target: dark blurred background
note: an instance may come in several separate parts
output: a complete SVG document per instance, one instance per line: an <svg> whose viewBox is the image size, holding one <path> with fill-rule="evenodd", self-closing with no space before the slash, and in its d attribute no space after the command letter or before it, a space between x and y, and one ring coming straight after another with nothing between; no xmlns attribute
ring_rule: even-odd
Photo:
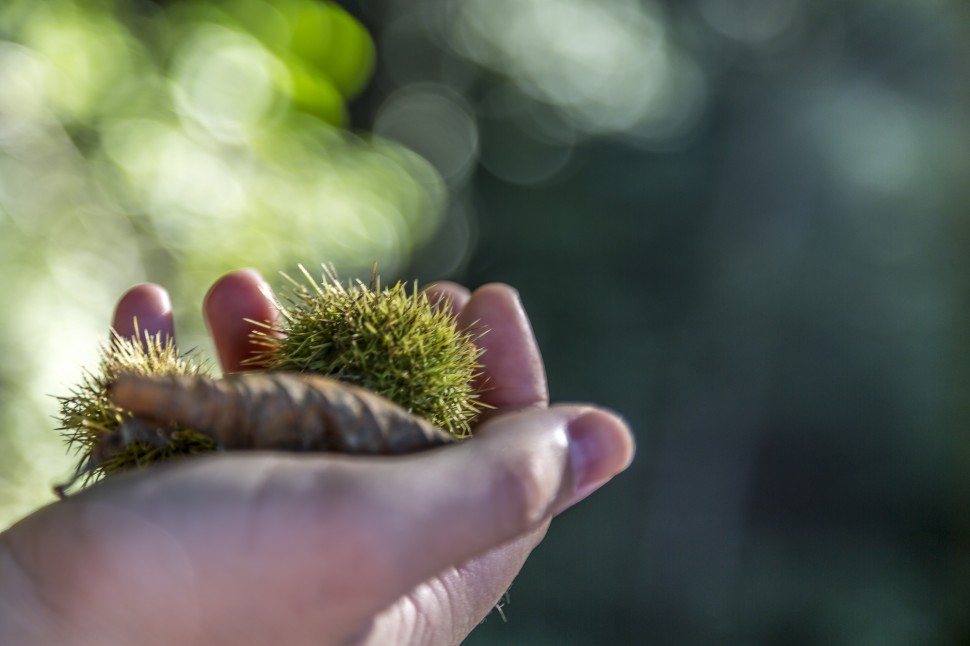
<svg viewBox="0 0 970 646"><path fill-rule="evenodd" d="M196 303L217 274L247 264L267 272L332 260L345 275L366 272L375 256L392 277L511 283L521 291L547 363L553 400L594 400L624 413L636 431L640 451L630 472L557 521L511 590L504 620L493 612L467 644L828 644L865 645L970 644L970 336L970 6L959 0L380 0L334 4L300 1L62 2L33 0L0 7L0 246L8 313L0 331L0 403L6 412L0 437L0 527L45 500L43 488L68 468L56 438L37 439L51 405L43 396L73 382L101 339L113 298L130 283L149 278L174 288L182 337L205 345Z"/></svg>

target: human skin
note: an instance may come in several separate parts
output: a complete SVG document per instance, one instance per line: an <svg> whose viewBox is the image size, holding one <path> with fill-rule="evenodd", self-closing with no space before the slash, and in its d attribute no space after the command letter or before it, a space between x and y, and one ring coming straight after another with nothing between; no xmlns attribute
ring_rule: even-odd
<svg viewBox="0 0 970 646"><path fill-rule="evenodd" d="M629 465L634 452L633 435L618 416L591 405L549 406L544 369L530 325L515 290L502 284L486 285L472 292L450 282L429 287L428 298L442 307L452 307L460 325L489 328L481 339L485 403L493 406L469 441L423 453L394 458L247 452L193 458L112 477L30 515L0 535L0 645L150 645L457 645L495 605L546 531L551 518L587 496ZM247 320L272 320L276 316L268 286L256 272L243 269L215 282L203 307L224 372L240 371L251 349ZM169 298L160 286L146 284L130 289L118 303L113 327L121 333L133 333L132 317L137 316L142 331L174 336Z"/></svg>

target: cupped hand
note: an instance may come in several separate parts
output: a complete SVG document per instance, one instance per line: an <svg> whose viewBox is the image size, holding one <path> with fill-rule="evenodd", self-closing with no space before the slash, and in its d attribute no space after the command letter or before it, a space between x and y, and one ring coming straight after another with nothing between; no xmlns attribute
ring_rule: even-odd
<svg viewBox="0 0 970 646"><path fill-rule="evenodd" d="M542 361L527 318L515 291L504 284L485 285L473 293L453 283L438 283L427 290L429 300L454 310L460 326L489 329L481 338L485 402L493 407L469 441L424 453L394 458L355 457L326 454L239 453L190 459L110 478L37 512L0 535L0 643L7 645L199 645L455 644L461 641L497 603L555 515L585 497L627 466L633 455L633 438L620 418L587 404L549 407ZM269 288L258 274L247 269L219 279L206 297L205 314L224 372L240 371L252 351L249 320L274 320L276 313ZM133 334L133 316L145 332L174 335L168 295L157 285L140 285L121 297L113 325L123 336Z"/></svg>

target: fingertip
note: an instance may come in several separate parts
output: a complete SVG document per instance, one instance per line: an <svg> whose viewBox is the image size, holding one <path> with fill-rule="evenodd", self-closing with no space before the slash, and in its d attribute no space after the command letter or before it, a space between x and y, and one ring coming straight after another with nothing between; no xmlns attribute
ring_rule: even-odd
<svg viewBox="0 0 970 646"><path fill-rule="evenodd" d="M528 320L526 316L519 291L510 285L503 283L487 283L476 288L470 295L469 301L475 308L460 317L461 322L467 327L481 326L482 316L471 317L474 315L485 314L485 321L500 316Z"/></svg>
<svg viewBox="0 0 970 646"><path fill-rule="evenodd" d="M547 381L542 357L530 323L517 290L504 283L490 283L476 289L459 315L458 320L461 327L483 333L475 343L483 350L482 360L483 370L479 384L482 401L493 408L485 417L522 408L543 407L548 404Z"/></svg>
<svg viewBox="0 0 970 646"><path fill-rule="evenodd" d="M484 284L474 290L474 294L481 298L487 295L494 298L507 299L521 304L521 296L519 291L509 284L500 282L493 282Z"/></svg>
<svg viewBox="0 0 970 646"><path fill-rule="evenodd" d="M569 458L572 477L572 491L565 498L557 512L579 502L630 466L636 451L635 439L627 422L615 413L600 408L588 408L569 422L566 431L569 443Z"/></svg>
<svg viewBox="0 0 970 646"><path fill-rule="evenodd" d="M279 318L272 290L256 269L242 269L227 274L216 281L207 293L203 304L204 316L213 339L224 372L235 372L254 367L244 363L262 349L252 341L252 333L260 327L248 321L257 321L271 325Z"/></svg>
<svg viewBox="0 0 970 646"><path fill-rule="evenodd" d="M561 436L566 450L563 456L568 464L554 508L557 513L579 502L630 466L636 453L636 442L628 423L618 413L587 404L558 404L549 408L525 410L497 417L484 424L476 433L476 440L499 448L501 453L543 453L548 460L558 452L552 448Z"/></svg>
<svg viewBox="0 0 970 646"><path fill-rule="evenodd" d="M227 297L234 298L241 292L249 292L254 290L272 300L272 292L267 283L259 271L253 268L244 268L227 273L215 281L206 294L203 307L208 308L210 303L214 306L222 305Z"/></svg>
<svg viewBox="0 0 970 646"><path fill-rule="evenodd" d="M174 326L171 301L168 292L161 286L151 283L144 283L131 287L120 297L112 318L112 329L121 337L126 339L135 338L140 333L143 338L158 335L163 339L174 338Z"/></svg>
<svg viewBox="0 0 970 646"><path fill-rule="evenodd" d="M426 297L433 307L437 309L447 308L453 316L457 316L464 308L471 297L470 291L462 285L448 281L439 281L429 285L423 290Z"/></svg>

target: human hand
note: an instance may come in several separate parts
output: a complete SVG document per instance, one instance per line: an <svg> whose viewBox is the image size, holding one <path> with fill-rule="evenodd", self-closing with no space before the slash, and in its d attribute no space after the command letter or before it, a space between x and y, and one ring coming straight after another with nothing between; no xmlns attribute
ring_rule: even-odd
<svg viewBox="0 0 970 646"><path fill-rule="evenodd" d="M0 643L5 645L246 644L454 644L460 642L494 606L545 532L549 519L583 498L627 466L633 455L633 440L622 420L600 409L585 405L548 407L544 370L531 328L515 292L504 285L488 285L473 292L444 282L428 289L431 300L448 296L462 326L476 323L490 329L479 341L488 387L482 398L493 407L470 441L424 453L391 458L320 454L236 453L190 459L113 477L37 512L0 535ZM238 371L251 351L247 319L266 320L276 317L267 286L254 271L240 271L218 280L206 298L205 313L224 371ZM121 335L131 335L134 315L144 331L174 334L167 294L157 286L144 285L131 289L118 304L114 325Z"/></svg>

